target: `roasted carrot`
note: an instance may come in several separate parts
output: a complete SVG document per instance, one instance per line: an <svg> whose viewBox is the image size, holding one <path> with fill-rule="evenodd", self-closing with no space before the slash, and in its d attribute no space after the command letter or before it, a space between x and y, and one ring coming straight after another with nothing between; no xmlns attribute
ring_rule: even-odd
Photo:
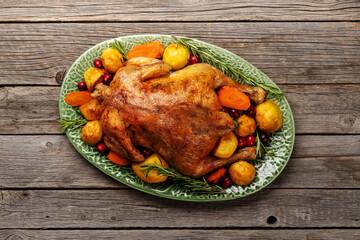
<svg viewBox="0 0 360 240"><path fill-rule="evenodd" d="M242 110L246 110L250 107L251 103L250 104L250 99L246 94L235 88L234 87L224 86L218 92L218 97L221 104L225 107L237 109Z"/></svg>
<svg viewBox="0 0 360 240"><path fill-rule="evenodd" d="M209 183L211 184L215 184L219 182L225 175L226 174L226 170L223 166L222 168L220 168L214 172L212 173L206 178Z"/></svg>
<svg viewBox="0 0 360 240"><path fill-rule="evenodd" d="M92 99L91 94L89 91L81 91L79 92L73 92L66 95L65 100L66 103L72 106L79 106L90 101Z"/></svg>
<svg viewBox="0 0 360 240"><path fill-rule="evenodd" d="M163 46L160 42L156 41L155 42L151 42L138 45L131 49L127 54L127 59L129 59L137 57L138 57L159 58L159 60L162 56L165 50Z"/></svg>
<svg viewBox="0 0 360 240"><path fill-rule="evenodd" d="M108 159L114 163L115 163L122 166L127 166L131 165L131 161L119 155L112 151L110 151L107 157L108 157Z"/></svg>

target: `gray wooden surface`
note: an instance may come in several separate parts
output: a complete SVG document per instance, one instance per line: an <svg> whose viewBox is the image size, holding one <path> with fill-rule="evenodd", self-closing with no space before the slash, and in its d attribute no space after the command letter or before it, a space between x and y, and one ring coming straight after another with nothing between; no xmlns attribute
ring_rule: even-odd
<svg viewBox="0 0 360 240"><path fill-rule="evenodd" d="M359 0L289 1L195 1L100 1L70 1L0 1L0 239L142 239L146 238L187 239L359 239L360 217L360 70L360 4ZM93 45L110 38L140 33L168 33L197 38L230 50L248 60L274 80L283 89L292 108L296 124L296 138L294 151L288 165L278 178L265 189L245 198L226 202L204 203L181 202L155 197L132 189L106 176L81 157L58 128L58 96L63 76L76 58Z"/></svg>

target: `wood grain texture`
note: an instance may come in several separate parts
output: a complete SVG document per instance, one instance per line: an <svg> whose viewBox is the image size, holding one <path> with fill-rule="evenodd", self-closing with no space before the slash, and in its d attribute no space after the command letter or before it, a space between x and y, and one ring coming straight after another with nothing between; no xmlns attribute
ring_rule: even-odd
<svg viewBox="0 0 360 240"><path fill-rule="evenodd" d="M182 240L221 239L236 240L240 239L245 240L317 240L321 239L332 240L344 239L349 240L358 240L360 236L359 230L355 229L332 229L328 230L318 229L300 229L284 230L280 229L276 230L268 229L241 230L237 229L226 230L222 229L213 230L183 229L175 229L169 230L165 229L147 230L142 229L130 230L44 230L0 230L0 238L10 240L71 240L75 239L79 240L83 239L90 240L96 240L100 239L105 240L111 240L115 239L130 240L157 239L160 237L163 239Z"/></svg>
<svg viewBox="0 0 360 240"><path fill-rule="evenodd" d="M360 192L356 190L336 190L266 189L242 199L222 202L198 203L177 201L160 198L134 190L120 189L116 190L7 190L0 191L0 220L2 228L123 228L153 228L157 227L176 228L193 228L214 227L218 228L265 227L310 228L333 227L360 227L359 217L360 213ZM272 224L268 224L266 219L270 216L276 217L277 221Z"/></svg>
<svg viewBox="0 0 360 240"><path fill-rule="evenodd" d="M341 134L345 133L360 134L360 108L357 103L360 89L360 85L316 85L312 86L300 85L280 85L280 88L284 91L292 109L295 120L297 134L315 134L324 133ZM45 134L60 133L59 123L55 120L59 119L58 106L58 101L59 87L22 87L4 87L0 88L0 134Z"/></svg>
<svg viewBox="0 0 360 240"><path fill-rule="evenodd" d="M2 24L0 28L1 41L0 50L0 85L59 85L66 71L81 54L94 45L107 39L122 36L147 33L157 33L174 34L197 38L227 49L244 58L260 69L278 84L315 84L332 83L339 84L360 83L360 27L359 23L353 22L257 22L194 23L74 23L18 24Z"/></svg>
<svg viewBox="0 0 360 240"><path fill-rule="evenodd" d="M0 19L5 22L10 21L124 21L232 21L255 20L265 21L302 20L359 20L359 12L360 4L357 0L345 1L328 0L318 1L302 0L297 2L276 0L272 1L256 0L249 0L237 2L226 0L218 1L205 0L159 1L137 0L129 2L112 0L106 1L93 0L84 2L79 0L45 1L35 4L25 0L13 2L9 1L3 1L0 11Z"/></svg>
<svg viewBox="0 0 360 240"><path fill-rule="evenodd" d="M4 136L0 137L1 166L0 171L0 188L115 188L128 188L109 177L93 166L78 153L65 136L48 135L38 136ZM282 174L271 184L268 188L359 188L360 182L360 136L311 136L305 135L297 137L292 157Z"/></svg>

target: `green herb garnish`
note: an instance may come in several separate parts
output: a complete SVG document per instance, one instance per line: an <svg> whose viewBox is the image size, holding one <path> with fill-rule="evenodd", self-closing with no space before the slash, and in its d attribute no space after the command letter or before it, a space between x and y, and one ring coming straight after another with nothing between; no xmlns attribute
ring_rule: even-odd
<svg viewBox="0 0 360 240"><path fill-rule="evenodd" d="M124 45L123 47L123 43L115 39L114 42L110 43L109 45L113 48L119 51L122 55L125 61L127 60L126 55L127 57L127 50L126 52Z"/></svg>
<svg viewBox="0 0 360 240"><path fill-rule="evenodd" d="M64 132L66 130L71 128L72 130L77 129L85 125L88 122L85 120L58 120L59 124L60 122L61 131Z"/></svg>
<svg viewBox="0 0 360 240"><path fill-rule="evenodd" d="M237 119L234 119L235 127L234 132L237 137L238 135L237 129L239 126L240 125L243 123L241 122L236 121L238 120L238 117Z"/></svg>
<svg viewBox="0 0 360 240"><path fill-rule="evenodd" d="M140 166L147 171L143 174L147 177L150 171L154 170L158 171L158 175L164 175L166 176L173 181L180 183L182 187L183 187L192 191L200 193L216 194L221 193L227 193L220 186L216 185L213 186L207 183L205 179L200 180L189 177L181 174L171 167L165 168L164 166L157 164L144 164Z"/></svg>
<svg viewBox="0 0 360 240"><path fill-rule="evenodd" d="M240 69L235 67L228 63L223 62L222 58L216 55L213 55L208 47L202 46L195 42L189 38L179 38L172 35L172 36L177 42L177 43L182 45L188 48L192 54L200 58L202 62L205 62L215 67L223 72L229 76L234 76L238 78L238 79L242 79L245 84L253 86L258 86L262 88L267 92L272 94L278 98L285 94L279 89L262 82L257 81L254 77L247 75Z"/></svg>

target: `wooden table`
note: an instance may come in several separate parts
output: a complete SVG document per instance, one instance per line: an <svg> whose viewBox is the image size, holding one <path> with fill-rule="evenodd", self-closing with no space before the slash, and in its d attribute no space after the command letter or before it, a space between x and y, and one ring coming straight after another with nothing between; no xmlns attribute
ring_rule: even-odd
<svg viewBox="0 0 360 240"><path fill-rule="evenodd" d="M81 1L77 0L32 2L21 0L17 1L0 1L0 151L0 239L159 239L233 239L360 239L360 106L360 4L359 0L287 1L246 0L236 4L232 1L189 0L149 1L145 0L125 1ZM58 96L62 80L67 70L80 54L95 44L110 38L141 33L159 33L174 34L197 38L230 50L251 62L276 82L286 94L294 113L296 125L296 140L293 155L283 173L267 188L246 198L225 202L203 203L182 202L159 198L127 187L108 177L88 163L71 145L65 135L59 132Z"/></svg>

